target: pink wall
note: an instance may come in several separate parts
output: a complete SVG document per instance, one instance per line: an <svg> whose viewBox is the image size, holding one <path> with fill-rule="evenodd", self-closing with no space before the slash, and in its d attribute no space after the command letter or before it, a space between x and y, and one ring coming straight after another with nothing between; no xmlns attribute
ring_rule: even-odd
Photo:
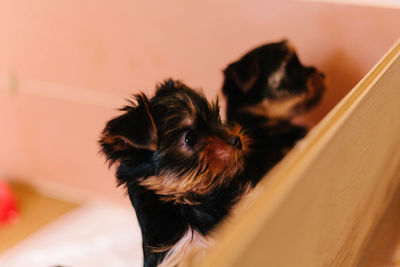
<svg viewBox="0 0 400 267"><path fill-rule="evenodd" d="M0 177L11 177L35 181L40 180L51 181L102 194L113 199L121 199L120 190L115 189L112 171L107 171L103 158L98 157L96 140L106 120L116 114L115 109L131 94L140 90L151 93L156 82L168 77L180 78L192 87L203 88L209 97L215 97L220 89L224 67L249 49L263 43L288 38L294 43L303 62L317 66L326 73L328 89L322 105L303 120L307 124L313 125L350 89L355 85L400 36L400 10L347 6L317 3L255 0L251 1L228 0L220 1L139 1L83 0L78 2L63 0L2 0L0 4L0 158ZM17 93L11 94L7 91L10 77L18 78Z"/></svg>

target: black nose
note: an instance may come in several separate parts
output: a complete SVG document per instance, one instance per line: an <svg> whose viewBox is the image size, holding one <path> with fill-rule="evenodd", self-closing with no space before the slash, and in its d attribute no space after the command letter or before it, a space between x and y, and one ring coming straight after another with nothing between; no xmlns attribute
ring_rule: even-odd
<svg viewBox="0 0 400 267"><path fill-rule="evenodd" d="M239 136L232 136L228 139L228 143L234 147L240 149L242 148L242 145L241 140Z"/></svg>

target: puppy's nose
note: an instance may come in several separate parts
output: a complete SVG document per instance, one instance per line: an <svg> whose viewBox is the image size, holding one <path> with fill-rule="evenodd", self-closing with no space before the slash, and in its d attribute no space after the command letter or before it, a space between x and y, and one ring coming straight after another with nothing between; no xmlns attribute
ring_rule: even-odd
<svg viewBox="0 0 400 267"><path fill-rule="evenodd" d="M240 149L242 148L242 145L241 140L239 136L233 135L234 136L230 136L228 140L228 143L234 147Z"/></svg>

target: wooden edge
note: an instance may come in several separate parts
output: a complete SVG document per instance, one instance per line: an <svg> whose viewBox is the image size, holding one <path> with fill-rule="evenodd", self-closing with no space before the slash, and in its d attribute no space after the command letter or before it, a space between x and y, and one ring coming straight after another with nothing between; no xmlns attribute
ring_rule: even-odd
<svg viewBox="0 0 400 267"><path fill-rule="evenodd" d="M389 68L394 61L400 57L400 41L399 40L375 66L349 93L302 141L264 178L260 184L260 191L257 200L249 206L246 207L246 213L240 206L238 212L229 220L229 224L224 224L221 228L216 231L218 243L212 250L209 255L199 266L231 266L234 262L234 257L225 258L220 255L241 255L241 252L248 246L264 224L274 213L282 201L298 182L304 172L323 149L329 140L352 113L352 112L383 74L385 70Z"/></svg>

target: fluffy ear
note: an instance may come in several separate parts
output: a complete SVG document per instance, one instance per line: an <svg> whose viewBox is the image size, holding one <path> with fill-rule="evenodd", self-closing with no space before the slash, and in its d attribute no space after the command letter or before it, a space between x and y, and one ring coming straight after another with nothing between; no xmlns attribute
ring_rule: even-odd
<svg viewBox="0 0 400 267"><path fill-rule="evenodd" d="M132 152L143 150L150 152L156 151L158 142L156 125L149 109L149 102L147 98L143 93L135 96L137 104L130 102L130 105L120 109L126 113L109 121L103 131L99 142L102 152L106 155L107 159L111 164L129 155L134 156Z"/></svg>
<svg viewBox="0 0 400 267"><path fill-rule="evenodd" d="M225 80L229 79L233 81L243 94L246 94L254 85L257 81L259 77L260 73L260 67L257 59L253 58L244 58L228 66L224 72L225 76Z"/></svg>

